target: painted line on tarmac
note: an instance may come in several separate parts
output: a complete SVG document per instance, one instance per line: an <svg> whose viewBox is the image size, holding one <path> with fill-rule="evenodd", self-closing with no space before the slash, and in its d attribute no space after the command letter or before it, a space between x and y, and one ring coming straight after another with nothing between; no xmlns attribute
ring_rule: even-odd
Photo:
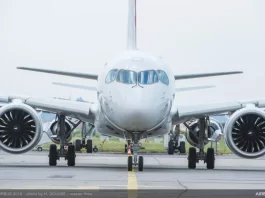
<svg viewBox="0 0 265 198"><path fill-rule="evenodd" d="M11 189L17 190L21 190L26 189L33 190L42 189L47 190L52 189L56 190L57 189L67 189L71 190L82 189L95 190L99 190L99 187L97 186L25 186L23 187L13 188Z"/></svg>
<svg viewBox="0 0 265 198"><path fill-rule="evenodd" d="M129 171L128 174L128 198L137 198L137 192L138 188L137 179L134 169L131 170L133 171Z"/></svg>

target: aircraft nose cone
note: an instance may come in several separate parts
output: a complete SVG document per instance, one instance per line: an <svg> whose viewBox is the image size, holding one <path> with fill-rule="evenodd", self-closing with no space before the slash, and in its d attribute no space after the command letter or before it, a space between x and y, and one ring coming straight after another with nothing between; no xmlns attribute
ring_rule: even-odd
<svg viewBox="0 0 265 198"><path fill-rule="evenodd" d="M157 100L153 100L147 97L146 98L138 96L134 96L128 97L124 96L121 100L113 100L108 102L108 104L105 103L105 112L111 121L121 128L125 130L132 131L142 131L150 129L154 127L160 123L169 111L170 107L170 102L168 101ZM114 103L114 101L119 101L118 103Z"/></svg>
<svg viewBox="0 0 265 198"><path fill-rule="evenodd" d="M140 131L147 130L154 127L162 121L162 117L159 113L159 108L150 104L143 104L139 107L129 106L122 112L123 117L122 119L123 127L127 130L136 131Z"/></svg>

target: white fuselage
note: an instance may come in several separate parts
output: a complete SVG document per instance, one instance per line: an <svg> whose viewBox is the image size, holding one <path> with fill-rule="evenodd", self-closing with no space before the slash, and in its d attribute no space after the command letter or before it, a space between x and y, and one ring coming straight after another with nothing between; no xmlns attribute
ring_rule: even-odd
<svg viewBox="0 0 265 198"><path fill-rule="evenodd" d="M98 90L99 112L95 124L96 129L99 133L131 139L131 133L136 132L141 133L142 138L168 133L171 128L171 119L170 111L173 103L175 90L174 79L173 75L162 58L154 56L135 50L133 51L128 51L107 63L105 66L104 72L99 76L98 81L99 85ZM157 71L163 71L166 76L158 75ZM116 73L113 72L113 77L109 77L110 71L115 71ZM162 82L159 77L163 77Z"/></svg>

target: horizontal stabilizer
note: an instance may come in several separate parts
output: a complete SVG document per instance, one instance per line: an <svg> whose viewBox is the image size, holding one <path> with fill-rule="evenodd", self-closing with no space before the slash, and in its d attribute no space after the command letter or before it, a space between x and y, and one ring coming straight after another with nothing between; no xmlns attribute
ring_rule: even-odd
<svg viewBox="0 0 265 198"><path fill-rule="evenodd" d="M86 86L80 85L70 84L66 83L54 82L52 84L60 86L70 87L73 88L82 89L86 90L97 91L97 88L95 87Z"/></svg>
<svg viewBox="0 0 265 198"><path fill-rule="evenodd" d="M33 71L38 72L40 72L54 74L68 76L74 77L83 78L89 79L96 80L98 79L98 75L92 74L78 73L72 72L60 71L56 70L40 69L36 68L22 67L17 67L17 69Z"/></svg>
<svg viewBox="0 0 265 198"><path fill-rule="evenodd" d="M214 76L229 75L236 74L240 74L244 72L241 71L234 71L230 72L224 72L208 73L194 74L178 75L173 76L175 77L175 80L189 79L194 78L211 77Z"/></svg>
<svg viewBox="0 0 265 198"><path fill-rule="evenodd" d="M212 85L208 85L210 86L201 86L191 87L177 88L174 90L177 92L188 91L197 90L204 89L213 88L216 86Z"/></svg>

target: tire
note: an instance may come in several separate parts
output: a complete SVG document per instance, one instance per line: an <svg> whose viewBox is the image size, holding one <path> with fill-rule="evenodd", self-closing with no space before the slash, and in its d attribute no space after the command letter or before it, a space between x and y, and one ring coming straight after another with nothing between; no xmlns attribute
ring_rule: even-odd
<svg viewBox="0 0 265 198"><path fill-rule="evenodd" d="M127 168L128 166L128 171L132 171L132 156L128 156L128 161Z"/></svg>
<svg viewBox="0 0 265 198"><path fill-rule="evenodd" d="M96 152L94 153L98 152L98 148L94 147L93 150L93 152Z"/></svg>
<svg viewBox="0 0 265 198"><path fill-rule="evenodd" d="M75 166L75 156L76 158L75 153L75 146L74 145L70 145L68 146L67 159L67 165L70 166Z"/></svg>
<svg viewBox="0 0 265 198"><path fill-rule="evenodd" d="M42 147L38 147L37 149L40 153L42 151Z"/></svg>
<svg viewBox="0 0 265 198"><path fill-rule="evenodd" d="M192 147L190 148L189 148L188 163L188 168L190 169L194 169L196 168L197 156L196 152L196 148Z"/></svg>
<svg viewBox="0 0 265 198"><path fill-rule="evenodd" d="M180 144L179 148L180 154L186 154L186 151L185 142L180 142Z"/></svg>
<svg viewBox="0 0 265 198"><path fill-rule="evenodd" d="M168 153L169 155L173 155L174 153L175 148L174 147L174 143L171 139L168 144Z"/></svg>
<svg viewBox="0 0 265 198"><path fill-rule="evenodd" d="M215 165L215 157L214 148L208 148L207 151L206 157L207 169L214 169Z"/></svg>
<svg viewBox="0 0 265 198"><path fill-rule="evenodd" d="M82 144L80 139L76 139L78 140L75 140L75 150L77 151L81 151L81 148Z"/></svg>
<svg viewBox="0 0 265 198"><path fill-rule="evenodd" d="M143 156L139 156L138 163L138 169L139 171L143 171L143 164L144 166Z"/></svg>
<svg viewBox="0 0 265 198"><path fill-rule="evenodd" d="M128 152L128 148L126 143L125 145L125 149L124 152L127 153Z"/></svg>
<svg viewBox="0 0 265 198"><path fill-rule="evenodd" d="M50 146L49 153L49 165L52 166L56 166L57 164L57 146L55 144L51 144Z"/></svg>
<svg viewBox="0 0 265 198"><path fill-rule="evenodd" d="M87 152L88 153L92 153L93 150L92 145L92 140L87 140L86 148Z"/></svg>

